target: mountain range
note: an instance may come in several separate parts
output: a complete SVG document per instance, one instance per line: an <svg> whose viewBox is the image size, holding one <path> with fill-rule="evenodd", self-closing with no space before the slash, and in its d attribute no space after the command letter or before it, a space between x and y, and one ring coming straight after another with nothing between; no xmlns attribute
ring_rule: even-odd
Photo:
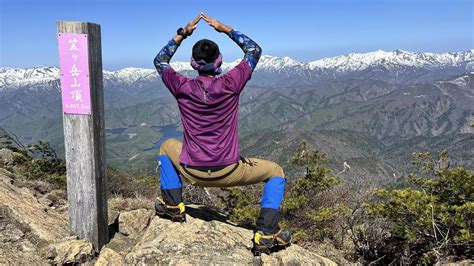
<svg viewBox="0 0 474 266"><path fill-rule="evenodd" d="M279 75L278 81L289 78L292 82L296 82L295 78L302 78L297 81L297 85L344 78L368 78L381 80L391 83L414 83L422 81L428 81L440 78L433 75L437 73L442 73L442 77L450 76L474 70L474 50L452 53L419 53L397 50L388 52L379 50L374 52L364 53L356 53L317 60L306 63L300 62L288 57L278 57L266 55L262 56L256 68L257 73L267 75ZM0 67L0 91L9 88L15 88L23 86L56 80L59 74L59 69L55 67L45 67L24 69ZM130 68L125 68L117 71L104 71L105 80L120 82L131 84L156 78L157 74L154 69ZM172 66L176 71L196 75L188 62L171 62ZM238 64L240 60L227 63L223 63L222 70L226 71ZM272 81L265 82L260 79L269 77L265 76L251 81L255 85L261 85L260 82L267 83ZM292 84L287 80L284 84Z"/></svg>
<svg viewBox="0 0 474 266"><path fill-rule="evenodd" d="M419 150L434 151L445 148L450 151L453 161L473 169L474 128L469 125L474 122L474 50L456 53L418 53L396 50L344 55L305 63L285 57L262 56L250 81L241 95L239 128L242 153L247 156L257 156L276 160L285 166L291 153L302 138L309 140L310 146L328 152L332 168L341 170L344 163L351 166L351 171L342 174L350 178L364 176L390 177L403 175L411 168L407 165L412 151ZM108 162L135 171L153 169L156 146L162 137L179 136L181 130L177 106L154 69L127 68L115 71L104 71L104 82L106 113L107 153ZM2 67L0 71L0 125L26 143L42 139L50 141L61 154L63 150L59 68L47 67L23 69ZM188 76L197 75L187 62L171 62L174 69ZM237 64L239 60L223 64L223 70L227 71Z"/></svg>

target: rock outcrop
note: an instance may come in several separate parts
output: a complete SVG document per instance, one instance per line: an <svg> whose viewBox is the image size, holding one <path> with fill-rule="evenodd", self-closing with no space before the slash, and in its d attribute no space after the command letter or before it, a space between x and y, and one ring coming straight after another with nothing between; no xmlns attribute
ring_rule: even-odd
<svg viewBox="0 0 474 266"><path fill-rule="evenodd" d="M8 165L13 164L14 160L15 153L9 149L3 148L4 149L0 149L0 163L5 164L3 165Z"/></svg>
<svg viewBox="0 0 474 266"><path fill-rule="evenodd" d="M110 242L97 255L90 243L68 235L67 207L57 208L40 197L36 197L28 188L19 188L13 185L14 174L0 168L0 264L72 264L83 263L88 265L157 264L187 264L222 265L233 264L244 265L248 264L271 265L279 264L290 265L310 264L315 265L336 265L332 261L294 244L283 250L273 254L254 257L251 252L253 231L237 226L226 220L226 217L204 206L187 206L187 222L182 224L163 219L154 215L151 202L135 204L141 208L123 208L122 199L113 198L109 200L110 212L116 214L110 224L111 234Z"/></svg>
<svg viewBox="0 0 474 266"><path fill-rule="evenodd" d="M273 265L277 264L294 265L306 264L335 265L335 263L297 245L292 245L285 249L274 254L255 257L251 254L253 232L248 229L242 228L225 221L225 217L216 215L207 215L207 219L203 220L202 214L208 210L199 206L187 207L190 213L187 217L187 222L182 224L169 221L155 216L150 223L137 243L125 257L126 262L132 264L196 264L201 265L224 264L254 264Z"/></svg>
<svg viewBox="0 0 474 266"><path fill-rule="evenodd" d="M125 261L124 261L122 256L114 250L109 248L103 248L100 252L100 254L96 261L94 265L96 266L115 265L121 265L125 264Z"/></svg>
<svg viewBox="0 0 474 266"><path fill-rule="evenodd" d="M127 211L121 212L118 217L118 231L124 235L132 237L143 230L149 223L150 218L153 213L151 210L141 209L135 209L137 210Z"/></svg>
<svg viewBox="0 0 474 266"><path fill-rule="evenodd" d="M20 262L23 264L36 263L46 260L41 254L44 247L53 242L68 236L68 225L67 212L62 211L50 208L38 200L29 189L16 187L12 183L13 174L1 168L0 169L0 264L16 264Z"/></svg>
<svg viewBox="0 0 474 266"><path fill-rule="evenodd" d="M47 253L47 258L51 260L50 262L55 265L62 264L84 263L92 260L95 256L95 252L92 244L82 239L78 239L75 237L70 237L58 243L54 243L49 245Z"/></svg>

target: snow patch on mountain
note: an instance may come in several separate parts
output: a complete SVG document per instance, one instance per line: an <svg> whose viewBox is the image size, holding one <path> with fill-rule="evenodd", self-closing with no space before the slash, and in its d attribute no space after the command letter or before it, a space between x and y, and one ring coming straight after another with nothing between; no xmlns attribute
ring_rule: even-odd
<svg viewBox="0 0 474 266"><path fill-rule="evenodd" d="M192 71L193 69L190 64L189 62L181 62L177 61L175 62L171 62L170 64L173 69L178 72L187 71Z"/></svg>
<svg viewBox="0 0 474 266"><path fill-rule="evenodd" d="M46 67L25 69L19 68L0 68L0 92L5 88L14 88L22 86L27 86L31 84L46 83L53 81L59 78L60 73L58 68L54 67Z"/></svg>
<svg viewBox="0 0 474 266"><path fill-rule="evenodd" d="M474 76L474 72L471 72L465 75L460 76L454 79L448 80L446 82L453 84L460 87L467 87L469 83L473 82L471 81Z"/></svg>
<svg viewBox="0 0 474 266"><path fill-rule="evenodd" d="M389 52L381 50L367 53L351 53L351 54L322 59L310 62L306 65L312 70L323 69L328 70L328 69L340 72L359 71L375 66L383 66L388 69L395 69L401 67L410 67L429 68L447 66L458 66L464 63L468 65L468 70L471 70L474 65L474 50L460 53L419 53L400 50L396 50Z"/></svg>
<svg viewBox="0 0 474 266"><path fill-rule="evenodd" d="M107 80L114 80L129 84L131 84L138 81L139 80L148 79L152 79L156 78L157 74L156 70L152 69L136 68L132 67L128 67L128 68L121 69L116 71L104 71L104 79Z"/></svg>
<svg viewBox="0 0 474 266"><path fill-rule="evenodd" d="M295 60L288 57L278 57L266 55L262 55L260 59L256 69L258 70L262 70L273 71L282 69L287 68L306 66L304 65L306 64Z"/></svg>

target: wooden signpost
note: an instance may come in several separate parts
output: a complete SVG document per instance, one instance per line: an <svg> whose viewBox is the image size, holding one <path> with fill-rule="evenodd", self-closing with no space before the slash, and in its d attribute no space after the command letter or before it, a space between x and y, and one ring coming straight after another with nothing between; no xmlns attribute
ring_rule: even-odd
<svg viewBox="0 0 474 266"><path fill-rule="evenodd" d="M60 65L65 149L70 226L71 234L90 241L97 251L108 241L107 192L105 165L104 105L100 25L87 22L69 22L59 21L57 25L57 31Z"/></svg>

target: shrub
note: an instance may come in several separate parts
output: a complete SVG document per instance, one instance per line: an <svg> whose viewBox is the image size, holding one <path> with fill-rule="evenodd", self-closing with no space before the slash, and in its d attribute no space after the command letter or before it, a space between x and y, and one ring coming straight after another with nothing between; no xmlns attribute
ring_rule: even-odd
<svg viewBox="0 0 474 266"><path fill-rule="evenodd" d="M132 175L126 172L111 166L107 166L107 178L108 190L109 194L120 196L129 197L134 197L138 195L141 195L149 198L153 198L156 194L159 188L159 184L156 177L146 174Z"/></svg>
<svg viewBox="0 0 474 266"><path fill-rule="evenodd" d="M433 263L447 257L468 258L473 252L472 246L474 242L473 230L474 212L474 174L460 167L450 168L447 151L439 152L438 158L434 161L430 153L414 153L414 164L421 169L420 173L411 173L407 181L412 185L407 188L390 190L380 189L374 191L374 201L365 205L368 217L372 221L383 219L387 226L387 233L378 235L379 239L370 236L370 231L358 230L356 241L357 252L368 261L377 260L381 263ZM366 241L373 251L369 253L360 246L361 241Z"/></svg>
<svg viewBox="0 0 474 266"><path fill-rule="evenodd" d="M229 194L227 203L230 210L229 217L231 221L242 223L253 223L257 219L259 212L260 207L259 204L260 200L260 196L262 192L262 186L253 186L249 187L236 187L228 189Z"/></svg>
<svg viewBox="0 0 474 266"><path fill-rule="evenodd" d="M306 141L302 141L290 160L290 165L294 167L299 167L305 169L305 175L289 181L286 196L282 207L284 223L289 229L297 233L294 238L309 241L331 239L338 245L342 244L344 238L340 236L348 229L345 217L349 214L349 210L342 201L336 204L332 204L335 200L329 200L331 192L337 185L341 184L340 180L331 175L331 171L326 165L328 162L326 154L319 151L310 150L307 146Z"/></svg>

